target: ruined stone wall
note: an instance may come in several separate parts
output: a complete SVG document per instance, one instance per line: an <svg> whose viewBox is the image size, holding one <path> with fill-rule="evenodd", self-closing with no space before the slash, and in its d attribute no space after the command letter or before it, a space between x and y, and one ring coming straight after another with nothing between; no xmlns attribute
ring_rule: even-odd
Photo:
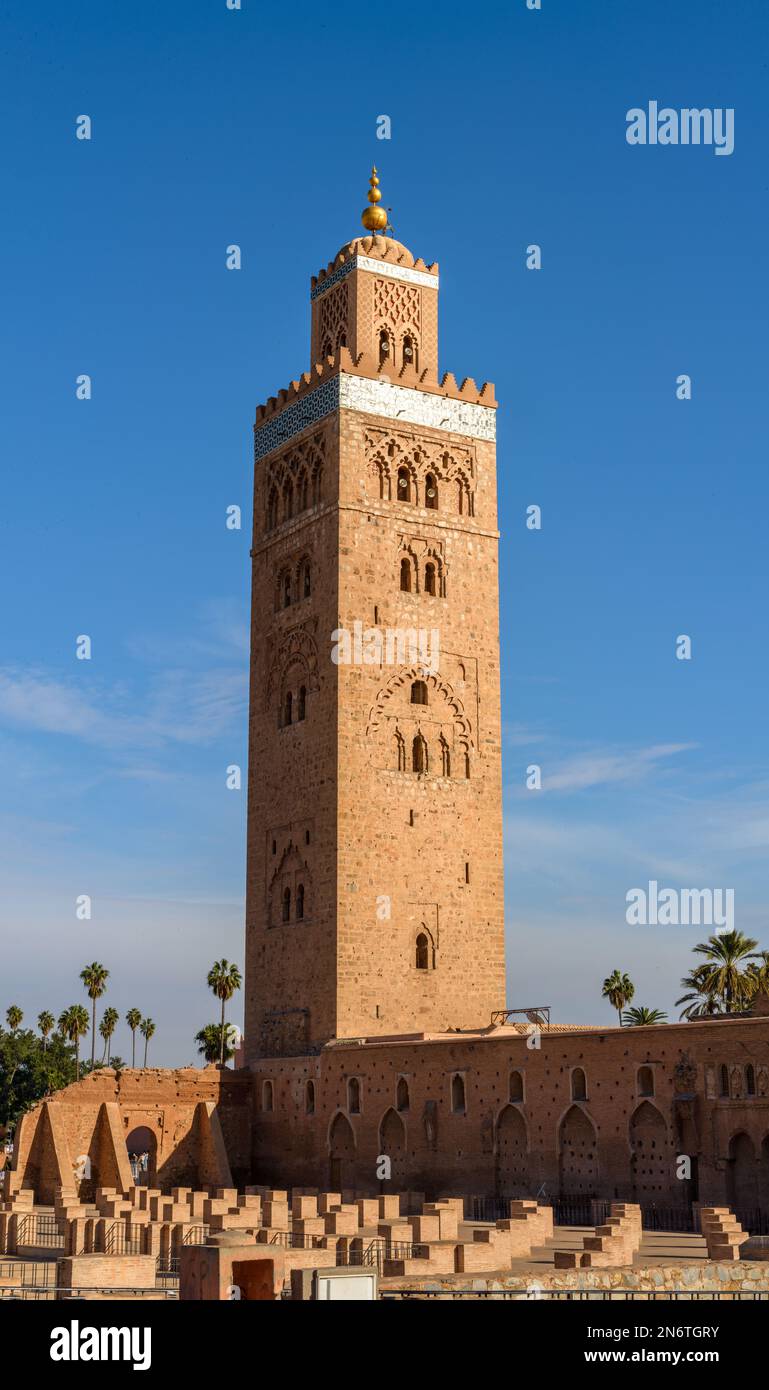
<svg viewBox="0 0 769 1390"><path fill-rule="evenodd" d="M590 1196L681 1206L690 1201L769 1207L769 1021L758 1018L637 1028L543 1033L540 1048L527 1047L527 1039L508 1028L483 1037L334 1044L315 1057L263 1060L255 1067L256 1095L254 1169L261 1181L378 1190L377 1159L383 1152L392 1158L393 1187L437 1193L498 1193L507 1196ZM680 1154L692 1159L692 1179L676 1177ZM719 1095L720 1068L727 1067L731 1093Z"/></svg>
<svg viewBox="0 0 769 1390"><path fill-rule="evenodd" d="M165 1190L181 1184L227 1180L247 1182L250 1165L252 1102L252 1081L248 1074L210 1069L129 1069L119 1074L104 1068L59 1091L24 1115L18 1131L10 1189L33 1188L40 1201L52 1201L58 1186L87 1196L99 1185L126 1188L131 1181L126 1142L136 1130L150 1132L151 1178ZM218 1172L216 1154L223 1155L228 1172Z"/></svg>

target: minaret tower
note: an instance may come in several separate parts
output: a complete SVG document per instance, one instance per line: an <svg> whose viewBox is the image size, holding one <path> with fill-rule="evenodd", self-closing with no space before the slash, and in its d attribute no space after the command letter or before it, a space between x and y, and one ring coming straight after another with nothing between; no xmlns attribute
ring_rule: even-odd
<svg viewBox="0 0 769 1390"><path fill-rule="evenodd" d="M256 411L247 869L246 1058L308 1053L332 1038L434 1032L485 1025L505 1003L504 960L495 420L494 387L438 375L438 265L427 265L390 236L375 169L362 219L367 234L346 244L311 284L311 369Z"/></svg>

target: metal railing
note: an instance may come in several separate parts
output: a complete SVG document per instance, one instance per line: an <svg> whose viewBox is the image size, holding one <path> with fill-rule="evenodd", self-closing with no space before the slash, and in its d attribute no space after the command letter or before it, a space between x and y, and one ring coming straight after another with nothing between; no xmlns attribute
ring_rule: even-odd
<svg viewBox="0 0 769 1390"><path fill-rule="evenodd" d="M44 1287L36 1287L29 1285L0 1285L0 1301L54 1301L58 1299L86 1299L90 1297L106 1300L118 1300L151 1299L159 1301L178 1300L178 1290L156 1285L150 1288L85 1286L60 1286L55 1284Z"/></svg>
<svg viewBox="0 0 769 1390"><path fill-rule="evenodd" d="M538 1286L535 1291L512 1289L382 1289L379 1296L381 1300L463 1300L542 1301L588 1302L597 1301L692 1301L696 1302L726 1300L751 1301L769 1301L769 1293L738 1290L689 1290L645 1291L634 1289L544 1289Z"/></svg>
<svg viewBox="0 0 769 1390"><path fill-rule="evenodd" d="M131 1226L120 1222L116 1222L105 1230L104 1253L110 1255L139 1255L143 1253L143 1232L146 1228L140 1225Z"/></svg>
<svg viewBox="0 0 769 1390"><path fill-rule="evenodd" d="M209 1226L201 1224L193 1226L184 1234L182 1244L187 1245L202 1245L207 1243L210 1232Z"/></svg>
<svg viewBox="0 0 769 1390"><path fill-rule="evenodd" d="M30 1213L20 1217L17 1226L16 1240L18 1245L32 1246L40 1248L65 1249L65 1233L60 1229L59 1220L56 1215L48 1214Z"/></svg>

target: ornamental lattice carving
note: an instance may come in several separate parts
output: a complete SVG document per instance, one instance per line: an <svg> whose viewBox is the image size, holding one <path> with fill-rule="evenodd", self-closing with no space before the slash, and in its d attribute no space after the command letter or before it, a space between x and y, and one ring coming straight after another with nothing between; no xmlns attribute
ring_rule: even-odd
<svg viewBox="0 0 769 1390"><path fill-rule="evenodd" d="M346 345L348 318L348 283L342 282L322 300L319 309L318 340L322 357L332 355L340 345Z"/></svg>
<svg viewBox="0 0 769 1390"><path fill-rule="evenodd" d="M388 327L394 334L410 330L418 335L421 330L421 289L417 286L404 283L397 280L376 277L374 289L374 316L378 327Z"/></svg>

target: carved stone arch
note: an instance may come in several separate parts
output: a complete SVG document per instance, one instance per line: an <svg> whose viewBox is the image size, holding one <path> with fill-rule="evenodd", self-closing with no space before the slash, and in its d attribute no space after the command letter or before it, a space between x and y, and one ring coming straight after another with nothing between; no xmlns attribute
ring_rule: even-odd
<svg viewBox="0 0 769 1390"><path fill-rule="evenodd" d="M309 567L310 575L310 586L312 583L312 558L308 550L301 554L294 567L294 573L295 585L294 590L296 597L296 602L301 601L305 596L305 567Z"/></svg>
<svg viewBox="0 0 769 1390"><path fill-rule="evenodd" d="M406 1174L407 1144L406 1126L402 1115L392 1105L383 1114L378 1131L379 1156L389 1158L389 1177L380 1179L382 1192L400 1192L406 1185Z"/></svg>
<svg viewBox="0 0 769 1390"><path fill-rule="evenodd" d="M412 457L406 453L402 453L398 459L393 470L393 491L395 495L393 500L406 500L411 505L418 505L419 489L419 473ZM409 497L404 499L401 494L406 491L401 489L399 481L402 472L408 473L409 483Z"/></svg>
<svg viewBox="0 0 769 1390"><path fill-rule="evenodd" d="M571 1104L560 1119L558 1131L559 1182L561 1196L575 1195L592 1196L597 1195L599 1183L598 1138L595 1124L586 1110L578 1104Z"/></svg>
<svg viewBox="0 0 769 1390"><path fill-rule="evenodd" d="M499 1110L494 1127L495 1178L498 1195L508 1198L526 1197L531 1195L530 1178L529 1137L526 1119L518 1106L508 1103Z"/></svg>
<svg viewBox="0 0 769 1390"><path fill-rule="evenodd" d="M633 1198L637 1202L659 1202L669 1190L672 1159L667 1124L659 1108L644 1097L636 1108L630 1118L628 1128Z"/></svg>
<svg viewBox="0 0 769 1390"><path fill-rule="evenodd" d="M366 731L367 735L376 732L379 728L385 715L388 701L416 681L423 681L428 685L428 690L442 694L450 711L456 739L459 746L473 747L472 728L461 701L449 683L440 674L424 672L417 664L402 668L392 675L378 693L376 699L369 712Z"/></svg>
<svg viewBox="0 0 769 1390"><path fill-rule="evenodd" d="M464 470L457 468L454 475L454 481L457 488L457 499L459 514L474 517L474 490Z"/></svg>
<svg viewBox="0 0 769 1390"><path fill-rule="evenodd" d="M412 964L421 971L430 972L436 968L436 947L434 934L425 922L420 920L417 925L412 945Z"/></svg>
<svg viewBox="0 0 769 1390"><path fill-rule="evenodd" d="M340 1191L344 1188L355 1186L356 1145L355 1134L350 1121L342 1110L338 1109L330 1121L328 1131L329 1177L330 1191Z"/></svg>
<svg viewBox="0 0 769 1390"><path fill-rule="evenodd" d="M420 580L420 562L414 545L402 537L398 545L396 565L396 573L400 582L400 577L404 559L409 561L411 580L411 586L409 592L418 593L421 587Z"/></svg>
<svg viewBox="0 0 769 1390"><path fill-rule="evenodd" d="M296 485L297 489L297 508L300 513L309 509L311 502L310 469L304 463L298 472Z"/></svg>
<svg viewBox="0 0 769 1390"><path fill-rule="evenodd" d="M442 553L438 547L429 544L425 547L422 559L422 573L426 573L427 564L434 564L436 577L436 597L446 597L446 582L447 566Z"/></svg>
<svg viewBox="0 0 769 1390"><path fill-rule="evenodd" d="M380 500L388 501L392 499L392 475L390 462L381 451L377 450L369 459L368 464L369 472L377 479Z"/></svg>
<svg viewBox="0 0 769 1390"><path fill-rule="evenodd" d="M301 920L306 920L311 914L313 895L312 875L308 864L292 841L288 843L270 879L267 891L267 918L270 928L282 925L284 921L296 921L297 890L300 885L304 888ZM291 908L289 917L285 919L283 914L284 892L289 888Z"/></svg>
<svg viewBox="0 0 769 1390"><path fill-rule="evenodd" d="M755 1211L758 1205L759 1195L759 1167L755 1147L751 1138L744 1130L739 1130L732 1135L728 1143L726 1180L727 1190L727 1198L730 1208L738 1213Z"/></svg>
<svg viewBox="0 0 769 1390"><path fill-rule="evenodd" d="M312 692L319 690L319 670L317 644L311 632L305 626L294 628L284 635L272 659L268 676L266 694L266 702L268 707L272 702L278 689L282 690L285 683L285 676L294 662L303 668L308 690Z"/></svg>

